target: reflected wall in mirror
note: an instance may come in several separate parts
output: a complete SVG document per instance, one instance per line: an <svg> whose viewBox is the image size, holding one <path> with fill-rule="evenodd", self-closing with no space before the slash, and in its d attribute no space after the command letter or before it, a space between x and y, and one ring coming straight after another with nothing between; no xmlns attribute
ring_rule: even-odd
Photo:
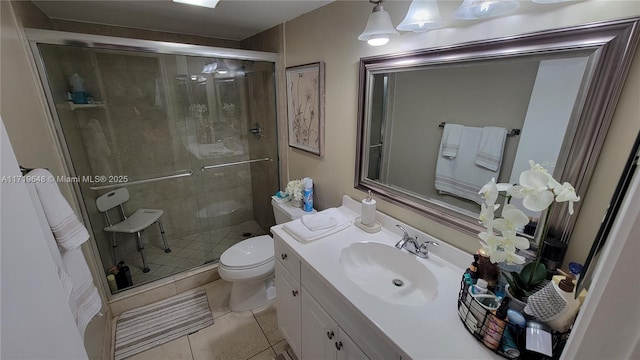
<svg viewBox="0 0 640 360"><path fill-rule="evenodd" d="M481 231L477 221L481 200L476 192L493 177L498 182L517 184L519 174L530 167L528 160L534 160L547 168L554 178L574 184L578 195L584 196L608 127L638 39L638 18L588 25L409 53L362 58L360 62L358 141L355 187L364 190L372 190L388 201L407 207L471 235ZM566 207L554 207L550 222L551 234L565 242L569 240L576 216L569 217ZM541 214L529 213L533 219Z"/></svg>

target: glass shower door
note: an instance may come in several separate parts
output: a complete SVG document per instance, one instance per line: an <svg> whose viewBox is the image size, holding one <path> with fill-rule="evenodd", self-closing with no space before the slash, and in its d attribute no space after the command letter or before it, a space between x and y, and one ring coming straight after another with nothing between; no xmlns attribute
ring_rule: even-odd
<svg viewBox="0 0 640 360"><path fill-rule="evenodd" d="M177 105L172 96L175 89L167 81L167 74L175 73L176 63L174 57L150 53L40 44L39 48L46 68L48 83L67 150L75 173L79 178L97 180L92 182L81 182L79 188L98 248L105 274L109 274L117 264L123 261L130 271L133 285L143 284L203 264L208 256L202 243L194 243L202 233L208 234L208 224L195 216L198 209L199 190L191 169L190 154L185 148L183 138L187 132L185 122L174 116ZM145 267L134 234L105 232L103 228L108 225L105 215L96 208L96 198L118 188L127 188L131 198L123 205L127 215L142 207L163 210L162 222L171 252L166 254L159 227L153 224L142 232L143 251L149 272L143 272ZM82 78L89 97L87 104L77 104L67 98L69 79L75 73ZM122 220L114 210L109 213L113 223ZM114 239L117 246L113 252Z"/></svg>
<svg viewBox="0 0 640 360"><path fill-rule="evenodd" d="M209 230L208 262L216 262L227 248L248 237L266 234L270 226L275 223L269 198L278 188L275 98L273 77L274 63L195 57L185 57L182 71L177 78L182 91L181 101L186 123L188 144L193 169L199 169L195 175L200 187L198 218L206 222ZM226 68L225 74L214 69Z"/></svg>
<svg viewBox="0 0 640 360"><path fill-rule="evenodd" d="M272 62L209 58L148 52L47 44L37 44L43 62L50 104L67 159L74 176L92 181L80 181L77 189L81 198L85 217L89 220L106 276L122 261L130 269L133 287L212 262L216 262L228 247L250 236L265 234L275 222L269 198L278 190L277 142L275 99L274 66ZM171 252L165 252L159 227L153 224L142 232L143 249L139 249L135 234L104 231L108 223L106 216L97 209L96 198L120 188L127 189L131 197L124 204L125 214L131 214L137 209L159 209L163 211L161 219ZM84 93L80 96L72 90L77 90L80 77ZM112 220L121 221L115 209L109 213ZM145 254L144 265L140 250Z"/></svg>

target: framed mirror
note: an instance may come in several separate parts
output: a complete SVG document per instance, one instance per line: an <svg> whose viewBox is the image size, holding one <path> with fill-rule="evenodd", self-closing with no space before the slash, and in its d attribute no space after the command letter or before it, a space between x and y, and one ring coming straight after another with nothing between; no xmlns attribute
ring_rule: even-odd
<svg viewBox="0 0 640 360"><path fill-rule="evenodd" d="M638 41L640 17L561 29L405 53L361 58L359 68L359 104L355 187L364 191L371 190L385 200L420 213L429 218L473 236L482 230L477 219L480 209L479 201L474 201L473 196L493 176L497 182L516 184L521 172L530 168L529 159L541 164L559 181L573 184L578 195L584 198L610 123ZM449 124L478 132L499 129L504 136L490 146L497 168L467 176L467 171L478 164L469 165L460 160L462 170L452 175L439 167L443 157L443 133L453 131ZM567 207L553 207L549 224L550 234L567 244L577 217L569 216ZM442 190L437 183L444 178L462 184L469 196ZM475 160L479 147L478 142L464 141L457 142L458 155L472 153ZM575 211L579 212L581 203L576 203ZM534 220L540 214L527 214Z"/></svg>

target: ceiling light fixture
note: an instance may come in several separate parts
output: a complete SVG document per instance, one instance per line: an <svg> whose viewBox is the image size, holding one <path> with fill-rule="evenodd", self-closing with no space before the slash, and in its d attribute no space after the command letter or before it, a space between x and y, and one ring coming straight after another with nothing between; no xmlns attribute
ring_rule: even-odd
<svg viewBox="0 0 640 360"><path fill-rule="evenodd" d="M498 16L517 9L520 5L517 0L465 0L453 14L453 19L470 20L486 18Z"/></svg>
<svg viewBox="0 0 640 360"><path fill-rule="evenodd" d="M437 2L436 0L413 0L410 5L407 14L404 19L396 28L401 31L423 32L441 27L442 27L447 23L440 14Z"/></svg>
<svg viewBox="0 0 640 360"><path fill-rule="evenodd" d="M394 28L389 15L384 9L382 5L383 0L369 0L371 3L376 4L373 9L372 13L369 17L364 31L358 36L358 40L365 41L372 46L380 46L386 44L392 36L393 37L400 35Z"/></svg>
<svg viewBox="0 0 640 360"><path fill-rule="evenodd" d="M186 4L204 7L211 8L215 8L220 0L172 0L173 2Z"/></svg>

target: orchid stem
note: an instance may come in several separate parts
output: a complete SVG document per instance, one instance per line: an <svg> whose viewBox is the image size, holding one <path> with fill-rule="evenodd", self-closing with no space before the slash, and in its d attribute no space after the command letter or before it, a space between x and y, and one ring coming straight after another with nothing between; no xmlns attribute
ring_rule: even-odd
<svg viewBox="0 0 640 360"><path fill-rule="evenodd" d="M538 247L536 252L536 256L533 270L529 276L527 283L527 286L530 286L531 283L539 265L541 252L548 230L550 214L551 214L551 210L553 206L550 206L546 211L542 232L541 236L538 242Z"/></svg>

